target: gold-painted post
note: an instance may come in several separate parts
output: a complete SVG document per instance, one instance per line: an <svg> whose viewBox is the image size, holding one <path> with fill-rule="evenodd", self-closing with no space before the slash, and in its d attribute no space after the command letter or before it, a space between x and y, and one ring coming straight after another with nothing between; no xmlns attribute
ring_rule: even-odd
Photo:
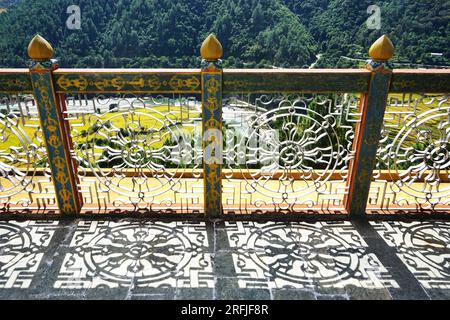
<svg viewBox="0 0 450 320"><path fill-rule="evenodd" d="M365 216L366 212L367 204L374 169L376 165L376 156L380 138L392 75L392 71L385 66L385 62L392 58L394 52L394 48L390 39L385 34L375 42L370 48L369 53L371 59L366 67L372 72L368 92L361 96L361 122L356 134L355 143L355 159L351 166L351 174L348 182L349 188L349 194L346 200L346 209L351 217Z"/></svg>
<svg viewBox="0 0 450 320"><path fill-rule="evenodd" d="M222 156L223 145L222 132L222 100L223 72L220 59L223 53L222 46L215 36L211 33L204 41L201 47L202 67L201 75L202 87L202 130L203 152L204 192L204 203L206 216L211 217L219 217L222 212L222 187L221 174L223 157Z"/></svg>
<svg viewBox="0 0 450 320"><path fill-rule="evenodd" d="M30 75L44 138L47 150L48 159L51 170L53 183L55 188L55 197L61 213L64 214L77 214L81 211L82 203L82 197L78 190L76 170L75 164L70 155L71 141L68 135L68 125L64 118L64 112L58 99L54 88L53 71L57 69L58 65L57 61L52 59L54 52L50 43L37 34L31 41L28 47L28 55L32 60L30 66Z"/></svg>

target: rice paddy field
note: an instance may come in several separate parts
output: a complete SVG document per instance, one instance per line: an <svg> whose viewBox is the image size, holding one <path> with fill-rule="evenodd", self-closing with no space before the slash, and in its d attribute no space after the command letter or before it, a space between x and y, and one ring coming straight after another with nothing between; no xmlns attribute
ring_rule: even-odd
<svg viewBox="0 0 450 320"><path fill-rule="evenodd" d="M200 113L196 110L190 110L186 107L174 106L157 106L149 108L142 108L134 109L130 112L116 111L109 112L104 115L92 114L86 114L78 117L78 119L68 120L71 124L75 149L75 152L80 156L82 156L91 150L93 154L99 155L108 148L116 149L129 150L133 153L133 149L139 148L156 150L160 149L167 144L173 142L181 132L187 137L192 136L195 128L201 122Z"/></svg>
<svg viewBox="0 0 450 320"><path fill-rule="evenodd" d="M439 128L449 122L450 116L450 101L444 102L440 98L444 97L441 95L423 97L416 94L389 94L388 103L384 117L385 129L389 134L389 138L392 139L397 136L405 124L413 121L413 117L423 115L423 117L420 117L410 134L405 137L404 142L404 146L413 147L418 141L417 136L422 131L427 131L431 133L430 137L435 141L445 139L442 134Z"/></svg>
<svg viewBox="0 0 450 320"><path fill-rule="evenodd" d="M85 112L81 107L79 112L70 111L66 116L70 125L72 138L76 153L81 156L81 147L83 153L90 152L94 154L102 153L108 146L123 148L129 148L134 144L153 149L159 149L181 132L186 135L192 135L194 131L201 123L200 110L187 106L158 105L149 107L124 110L113 110L103 113ZM42 141L42 134L40 121L36 115L21 116L19 112L12 112L0 118L0 161L22 168L26 165L19 160L27 155L25 151L29 149L31 144L41 149L42 153L45 153L45 146ZM42 167L45 163L37 162L35 167Z"/></svg>

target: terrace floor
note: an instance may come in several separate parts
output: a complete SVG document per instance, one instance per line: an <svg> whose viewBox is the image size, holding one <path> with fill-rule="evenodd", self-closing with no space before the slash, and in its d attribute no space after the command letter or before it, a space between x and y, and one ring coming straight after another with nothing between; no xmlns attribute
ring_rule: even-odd
<svg viewBox="0 0 450 320"><path fill-rule="evenodd" d="M299 222L203 221L185 221L124 219L120 220L0 221L0 299L266 299L450 299L450 221L355 221Z"/></svg>

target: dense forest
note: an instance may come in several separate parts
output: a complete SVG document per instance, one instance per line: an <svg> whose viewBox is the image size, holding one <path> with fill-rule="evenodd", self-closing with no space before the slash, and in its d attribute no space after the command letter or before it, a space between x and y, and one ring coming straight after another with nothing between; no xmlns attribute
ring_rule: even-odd
<svg viewBox="0 0 450 320"><path fill-rule="evenodd" d="M355 62L342 57L365 59L367 50L371 43L384 33L390 36L397 50L393 61L399 63L450 65L449 32L450 0L419 1L415 0L378 0L377 4L381 10L381 29L368 29L366 22L370 15L366 10L374 1L358 0L116 0L9 0L0 2L0 7L6 8L0 15L0 67L25 67L27 61L26 48L32 36L37 33L43 35L56 48L56 56L64 67L199 67L199 47L203 39L211 32L216 33L224 48L224 65L230 67L307 67L316 62L318 53L321 57L315 67L346 67ZM66 22L70 15L66 9L75 2L81 8L81 29L67 29ZM431 53L442 53L442 56L432 56Z"/></svg>

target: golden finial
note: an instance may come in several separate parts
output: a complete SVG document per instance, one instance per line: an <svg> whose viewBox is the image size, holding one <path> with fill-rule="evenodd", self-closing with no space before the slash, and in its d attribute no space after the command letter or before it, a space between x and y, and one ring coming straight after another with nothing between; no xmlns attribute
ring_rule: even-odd
<svg viewBox="0 0 450 320"><path fill-rule="evenodd" d="M47 61L49 60L53 57L54 51L50 43L42 37L40 35L36 35L30 42L28 48L28 54L31 59L35 61Z"/></svg>
<svg viewBox="0 0 450 320"><path fill-rule="evenodd" d="M377 40L376 40L370 48L369 51L369 55L373 60L383 62L388 60L392 58L394 54L394 47L391 41L388 37L387 35L384 35Z"/></svg>
<svg viewBox="0 0 450 320"><path fill-rule="evenodd" d="M202 44L200 51L201 55L202 58L208 61L212 61L217 60L221 58L223 54L223 51L222 46L214 34L210 34L204 41Z"/></svg>

